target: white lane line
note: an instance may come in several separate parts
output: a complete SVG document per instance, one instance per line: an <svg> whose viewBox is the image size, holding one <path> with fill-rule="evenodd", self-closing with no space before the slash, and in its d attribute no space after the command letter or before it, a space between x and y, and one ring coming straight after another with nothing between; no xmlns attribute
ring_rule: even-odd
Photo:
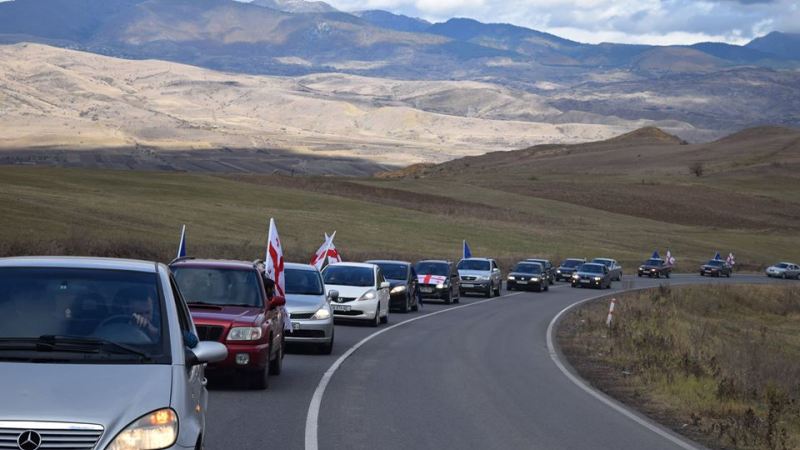
<svg viewBox="0 0 800 450"><path fill-rule="evenodd" d="M548 350L551 358L558 368L567 378L584 391L611 408L640 425L675 444L679 447L688 450L698 450L702 447L698 447L661 426L649 420L642 417L627 407L587 384L568 370L559 357L554 344L554 332L555 326L563 315L571 309L588 302L617 294L627 293L651 289L656 287L647 287L617 292L613 294L604 294L585 299L568 306L562 310L553 318L549 324L546 337Z"/></svg>
<svg viewBox="0 0 800 450"><path fill-rule="evenodd" d="M479 301L472 303L440 310L406 320L393 325L373 333L369 335L351 347L335 361L323 375L313 395L308 409L305 430L305 450L318 450L318 426L321 403L326 389L332 377L345 360L366 343L378 336L395 328L420 320L437 315L462 309L513 296L522 294L522 292L518 292Z"/></svg>

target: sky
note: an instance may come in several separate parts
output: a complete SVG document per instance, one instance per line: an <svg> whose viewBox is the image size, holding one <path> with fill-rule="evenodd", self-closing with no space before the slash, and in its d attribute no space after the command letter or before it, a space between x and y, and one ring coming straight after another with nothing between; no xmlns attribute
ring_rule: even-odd
<svg viewBox="0 0 800 450"><path fill-rule="evenodd" d="M555 34L562 37L586 43L613 42L661 45L686 44L709 41L743 44L772 31L800 32L800 0L399 0L326 0L335 7L345 11L381 9L438 22L454 17L465 17L493 23L509 23Z"/></svg>

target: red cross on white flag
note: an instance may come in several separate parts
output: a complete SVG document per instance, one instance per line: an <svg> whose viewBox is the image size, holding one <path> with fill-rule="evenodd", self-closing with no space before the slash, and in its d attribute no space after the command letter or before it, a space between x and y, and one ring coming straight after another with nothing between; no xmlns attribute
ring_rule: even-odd
<svg viewBox="0 0 800 450"><path fill-rule="evenodd" d="M271 217L270 222L268 236L268 243L265 261L266 271L266 275L275 282L275 286L276 294L280 296L285 296L285 288L284 261L282 248L275 221Z"/></svg>

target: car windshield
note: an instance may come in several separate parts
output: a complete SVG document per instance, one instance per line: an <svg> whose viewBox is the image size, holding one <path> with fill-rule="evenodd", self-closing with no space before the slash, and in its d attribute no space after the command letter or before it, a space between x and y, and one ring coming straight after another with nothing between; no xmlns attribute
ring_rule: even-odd
<svg viewBox="0 0 800 450"><path fill-rule="evenodd" d="M650 259L645 262L645 265L652 266L659 266L663 265L663 260L657 259Z"/></svg>
<svg viewBox="0 0 800 450"><path fill-rule="evenodd" d="M561 267L569 268L573 268L583 264L583 261L579 260L571 259L569 259L562 262Z"/></svg>
<svg viewBox="0 0 800 450"><path fill-rule="evenodd" d="M461 260L458 265L458 270L490 271L490 265L489 261L481 260Z"/></svg>
<svg viewBox="0 0 800 450"><path fill-rule="evenodd" d="M448 276L449 269L448 264L443 263L427 262L421 262L416 265L416 271L418 275L427 275Z"/></svg>
<svg viewBox="0 0 800 450"><path fill-rule="evenodd" d="M581 272L590 273L603 273L603 265L597 264L584 264L580 266L578 270Z"/></svg>
<svg viewBox="0 0 800 450"><path fill-rule="evenodd" d="M710 260L707 265L717 267L721 267L725 265L724 261L718 260Z"/></svg>
<svg viewBox="0 0 800 450"><path fill-rule="evenodd" d="M407 280L409 271L408 272L409 267L407 264L395 263L386 263L380 262L382 263L374 263L379 266L383 272L383 274L386 279L397 280Z"/></svg>
<svg viewBox="0 0 800 450"><path fill-rule="evenodd" d="M591 262L593 263L602 264L608 267L609 267L612 265L612 261L607 259L595 259Z"/></svg>
<svg viewBox="0 0 800 450"><path fill-rule="evenodd" d="M542 272L542 268L540 264L530 263L520 263L514 268L513 272L519 273L534 274L539 274Z"/></svg>
<svg viewBox="0 0 800 450"><path fill-rule="evenodd" d="M543 267L546 266L546 260L538 259L529 259L525 262L537 263L541 264Z"/></svg>
<svg viewBox="0 0 800 450"><path fill-rule="evenodd" d="M775 265L776 268L780 268L784 269L789 267L789 265L785 263L780 263Z"/></svg>
<svg viewBox="0 0 800 450"><path fill-rule="evenodd" d="M168 341L165 329L163 298L158 288L158 276L154 273L114 270L54 268L0 268L0 359L20 359L31 358L37 361L55 361L82 363L126 363L169 362Z"/></svg>
<svg viewBox="0 0 800 450"><path fill-rule="evenodd" d="M254 270L209 268L199 267L178 267L173 269L175 278L184 297L189 304L205 304L223 306L263 307L263 292L258 280L258 272Z"/></svg>
<svg viewBox="0 0 800 450"><path fill-rule="evenodd" d="M323 278L326 285L356 286L361 287L373 286L375 282L374 279L374 270L369 267L359 267L334 264L326 267L323 272Z"/></svg>
<svg viewBox="0 0 800 450"><path fill-rule="evenodd" d="M285 268L285 285L287 294L304 295L323 295L323 288L319 272L315 270L308 270Z"/></svg>

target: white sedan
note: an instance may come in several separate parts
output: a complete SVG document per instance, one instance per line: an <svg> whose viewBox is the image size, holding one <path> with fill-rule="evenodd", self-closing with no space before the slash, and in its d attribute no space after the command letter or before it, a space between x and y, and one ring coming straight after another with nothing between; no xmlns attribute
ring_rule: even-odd
<svg viewBox="0 0 800 450"><path fill-rule="evenodd" d="M387 323L389 317L390 283L386 281L380 267L374 264L354 263L337 263L327 266L322 272L325 285L329 295L332 291L338 292L338 297L334 296L331 299L331 307L335 318L348 319L367 321L373 326L377 326L381 323Z"/></svg>

